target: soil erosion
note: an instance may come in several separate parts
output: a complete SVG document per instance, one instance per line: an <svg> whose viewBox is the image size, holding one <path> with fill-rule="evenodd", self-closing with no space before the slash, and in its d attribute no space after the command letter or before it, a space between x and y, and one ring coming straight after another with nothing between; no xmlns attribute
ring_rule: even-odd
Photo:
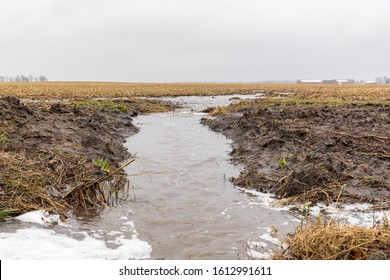
<svg viewBox="0 0 390 280"><path fill-rule="evenodd" d="M361 202L374 203L378 208L389 209L390 193L390 105L368 104L344 104L334 105L315 103L290 105L286 102L263 100L245 102L238 106L233 105L224 110L218 108L221 112L214 119L203 119L202 123L234 140L231 154L232 162L243 165L245 169L239 177L232 179L236 185L274 193L280 198L284 198L286 203L344 202L348 203Z"/></svg>
<svg viewBox="0 0 390 280"><path fill-rule="evenodd" d="M123 145L124 138L139 131L131 122L131 117L140 113L145 113L171 110L170 105L160 101L134 99L74 101L58 103L30 102L23 104L19 99L12 97L0 98L0 167L1 171L0 184L0 219L20 214L32 210L43 209L64 215L68 209L79 207L87 208L107 204L111 195L121 189L126 182L125 173L118 168L124 161L129 159L130 155Z"/></svg>

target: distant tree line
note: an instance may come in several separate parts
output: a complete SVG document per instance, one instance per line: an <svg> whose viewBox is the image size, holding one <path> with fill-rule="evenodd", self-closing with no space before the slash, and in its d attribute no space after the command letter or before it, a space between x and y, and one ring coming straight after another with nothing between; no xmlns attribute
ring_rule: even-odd
<svg viewBox="0 0 390 280"><path fill-rule="evenodd" d="M377 77L376 80L377 84L390 84L390 78L388 78L385 76L383 77Z"/></svg>
<svg viewBox="0 0 390 280"><path fill-rule="evenodd" d="M11 76L0 76L0 82L47 82L48 80L45 76L41 75L37 77L32 76L31 74L27 76L23 75Z"/></svg>

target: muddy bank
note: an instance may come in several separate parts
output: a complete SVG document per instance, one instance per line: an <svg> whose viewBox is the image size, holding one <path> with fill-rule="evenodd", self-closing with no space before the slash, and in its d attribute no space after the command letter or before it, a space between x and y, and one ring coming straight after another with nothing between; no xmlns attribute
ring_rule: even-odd
<svg viewBox="0 0 390 280"><path fill-rule="evenodd" d="M268 101L256 101L249 105L223 110L222 114L213 118L202 119L202 123L209 126L213 130L222 133L234 141L231 156L233 162L244 166L245 170L237 177L232 179L236 185L261 191L274 193L280 198L286 198L288 203L296 202L303 203L310 202L366 202L375 204L382 208L389 208L390 190L390 106L369 104L363 105L347 105L337 106L322 104L298 104L290 105Z"/></svg>
<svg viewBox="0 0 390 280"><path fill-rule="evenodd" d="M12 97L0 98L0 217L11 216L38 209L43 209L62 214L69 209L78 207L87 208L108 204L112 193L122 188L126 182L125 175L123 171L112 174L124 161L128 160L131 156L123 145L124 138L139 131L132 123L132 117L140 113L145 113L157 111L167 111L171 109L171 105L167 103L137 99L121 100L75 101L58 103L22 103L19 99Z"/></svg>

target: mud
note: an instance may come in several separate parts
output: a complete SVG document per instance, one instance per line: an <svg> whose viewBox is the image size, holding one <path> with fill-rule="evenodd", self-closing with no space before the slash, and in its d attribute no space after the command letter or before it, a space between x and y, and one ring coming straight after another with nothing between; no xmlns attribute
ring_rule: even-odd
<svg viewBox="0 0 390 280"><path fill-rule="evenodd" d="M123 143L126 137L139 131L132 123L132 116L145 112L145 103L156 104L156 110L170 110L172 105L161 101L119 100L110 101L109 107L102 101L94 101L93 106L88 106L88 101L81 103L43 103L22 103L19 99L12 97L0 98L0 212L10 216L37 209L44 209L63 214L70 208L81 207L85 208L101 205L106 205L113 190L119 190L125 183L125 173L121 171L107 177L111 172L119 167L121 163L131 157ZM119 112L118 108L125 112Z"/></svg>
<svg viewBox="0 0 390 280"><path fill-rule="evenodd" d="M204 118L201 122L215 131L220 132L233 140L232 163L243 165L244 169L239 176L231 179L237 185L265 192L272 192L289 203L294 202L305 203L309 201L330 203L337 202L366 202L375 204L379 208L389 208L390 194L390 106L369 104L335 106L323 104L298 104L294 105L280 104L259 104L232 111L214 118Z"/></svg>

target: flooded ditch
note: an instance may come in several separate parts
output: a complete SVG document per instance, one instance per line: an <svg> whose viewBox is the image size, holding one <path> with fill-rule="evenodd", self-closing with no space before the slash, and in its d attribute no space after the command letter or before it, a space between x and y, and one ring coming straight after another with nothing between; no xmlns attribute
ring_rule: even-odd
<svg viewBox="0 0 390 280"><path fill-rule="evenodd" d="M256 196L250 196L237 189L229 182L229 178L239 175L239 169L229 163L228 152L231 148L228 141L224 136L212 132L206 127L199 125L200 118L205 115L191 111L203 110L201 104L197 103L193 108L178 110L172 113L155 114L137 117L134 122L141 128L139 133L129 139L126 145L131 152L137 152L137 160L133 165L128 167L128 173L158 172L158 174L135 176L130 179L136 195L136 201L132 205L132 218L142 239L148 241L153 247L152 257L171 259L226 259L247 258L247 242L260 241L260 235L265 234L271 225L280 226L290 219L286 213L265 208ZM191 98L186 98L186 104L191 104Z"/></svg>
<svg viewBox="0 0 390 280"><path fill-rule="evenodd" d="M125 145L129 152L136 155L136 161L125 168L130 180L130 184L126 201L118 199L114 206L97 211L84 211L71 213L66 223L53 216L47 216L41 211L31 212L0 224L0 257L11 259L245 259L269 257L260 248L267 250L279 243L272 235L273 226L282 234L293 231L300 221L285 207L281 208L270 207L270 203L273 199L270 195L252 191L246 191L233 185L228 179L240 175L240 166L231 165L229 158L231 141L221 134L212 131L207 127L200 124L200 119L208 115L200 112L208 107L227 105L233 96L219 96L217 97L180 97L169 100L181 103L184 108L169 112L141 115L134 118L132 123L140 129L138 133L127 138ZM313 211L320 210L313 207Z"/></svg>

